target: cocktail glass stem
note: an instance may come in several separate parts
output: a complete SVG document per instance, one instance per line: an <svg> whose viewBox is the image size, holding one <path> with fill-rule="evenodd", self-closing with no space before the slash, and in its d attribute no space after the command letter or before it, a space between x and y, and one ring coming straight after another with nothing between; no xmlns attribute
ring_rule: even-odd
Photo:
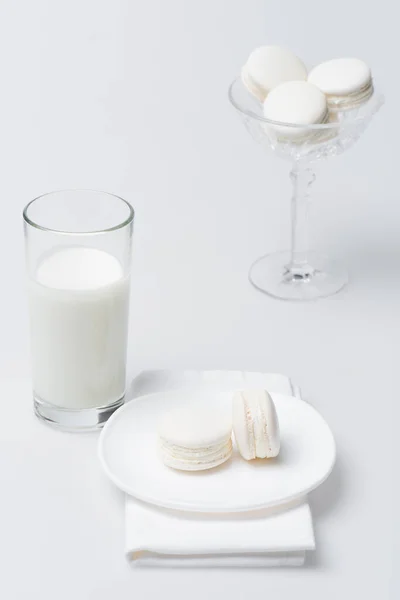
<svg viewBox="0 0 400 600"><path fill-rule="evenodd" d="M310 190L311 186L315 179L315 173L311 168L309 163L302 161L295 161L290 174L293 186L293 191L291 203L291 246L290 261L285 268L284 277L285 281L290 282L305 282L310 280L313 276L314 270L308 259L309 245L309 224Z"/></svg>

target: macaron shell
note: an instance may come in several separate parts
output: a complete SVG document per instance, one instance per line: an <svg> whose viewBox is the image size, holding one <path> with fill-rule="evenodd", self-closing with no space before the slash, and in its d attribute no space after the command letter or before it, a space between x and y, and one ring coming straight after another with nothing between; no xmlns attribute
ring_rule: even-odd
<svg viewBox="0 0 400 600"><path fill-rule="evenodd" d="M239 451L243 458L250 460L257 458L271 458L278 455L280 448L280 439L279 424L275 406L271 397L266 390L248 390L235 393L233 400L233 425L236 442Z"/></svg>
<svg viewBox="0 0 400 600"><path fill-rule="evenodd" d="M229 411L213 410L209 408L205 408L200 404L185 405L174 409L163 414L158 427L159 437L167 441L172 445L183 447L190 449L205 448L210 446L214 446L230 438L232 429L232 417Z"/></svg>
<svg viewBox="0 0 400 600"><path fill-rule="evenodd" d="M258 398L256 398L251 402L252 406L251 410L253 418L253 426L255 442L255 452L256 458L265 458L268 456L269 446L267 433L266 408L264 398L262 394L260 393Z"/></svg>
<svg viewBox="0 0 400 600"><path fill-rule="evenodd" d="M271 458L278 455L280 447L280 442L279 425L275 406L272 399L266 390L261 390L254 393L246 399L249 404L252 417L255 443L255 453L257 458Z"/></svg>
<svg viewBox="0 0 400 600"><path fill-rule="evenodd" d="M242 391L234 393L232 405L233 409L233 429L237 447L242 457L246 460L251 460L256 458L255 442L252 419L249 411L247 411Z"/></svg>
<svg viewBox="0 0 400 600"><path fill-rule="evenodd" d="M264 117L270 120L290 124L308 125L321 123L325 121L327 117L327 104L325 95L319 88L312 84L304 81L292 81L281 84L272 90L264 102L263 109Z"/></svg>
<svg viewBox="0 0 400 600"><path fill-rule="evenodd" d="M321 89L325 94L332 95L343 95L352 94L366 87L371 81L371 71L368 65L364 61L354 58L340 58L321 63L311 70L308 77L308 81Z"/></svg>
<svg viewBox="0 0 400 600"><path fill-rule="evenodd" d="M277 46L261 46L252 51L245 65L242 70L242 81L249 91L262 101L274 87L286 81L303 80L307 80L307 69L300 59L292 52L289 49Z"/></svg>
<svg viewBox="0 0 400 600"><path fill-rule="evenodd" d="M261 458L272 458L278 456L280 449L280 436L279 423L275 406L273 401L267 391L262 401L262 409L264 414L265 434L265 443L259 449L257 446L257 455Z"/></svg>

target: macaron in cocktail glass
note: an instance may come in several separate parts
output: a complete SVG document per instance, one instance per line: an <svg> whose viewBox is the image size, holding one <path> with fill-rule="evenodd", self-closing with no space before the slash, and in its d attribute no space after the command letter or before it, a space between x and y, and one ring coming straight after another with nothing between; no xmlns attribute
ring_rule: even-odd
<svg viewBox="0 0 400 600"><path fill-rule="evenodd" d="M330 112L329 122L310 125L277 122L264 118L262 103L248 91L239 76L229 87L229 100L237 111L249 132L268 152L272 152L292 163L290 175L293 187L291 206L291 250L267 254L256 260L252 265L249 272L250 282L259 290L273 297L286 300L311 300L335 294L346 285L348 278L347 271L334 261L309 249L308 238L308 219L310 204L310 190L315 177L313 166L316 161L338 155L350 148L360 137L384 102L384 96L375 90L371 97L357 108L345 111L339 110Z"/></svg>

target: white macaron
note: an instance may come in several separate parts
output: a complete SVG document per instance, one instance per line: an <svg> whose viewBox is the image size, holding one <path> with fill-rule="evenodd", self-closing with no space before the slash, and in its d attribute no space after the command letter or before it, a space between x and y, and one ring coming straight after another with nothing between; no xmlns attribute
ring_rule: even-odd
<svg viewBox="0 0 400 600"><path fill-rule="evenodd" d="M328 122L329 115L327 103L325 95L319 88L312 84L305 81L291 81L282 84L273 89L264 101L263 108L264 117L269 120L283 123L297 125L297 127L289 127L277 124L269 124L265 126L267 132L269 132L280 141L301 141L314 132L307 131L306 127L299 127L299 125L314 125Z"/></svg>
<svg viewBox="0 0 400 600"><path fill-rule="evenodd" d="M243 458L247 460L251 460L257 458L270 458L275 457L279 454L280 446L280 439L279 424L275 406L271 397L266 390L250 390L246 391L239 391L234 394L233 403L233 427L236 443L239 451Z"/></svg>
<svg viewBox="0 0 400 600"><path fill-rule="evenodd" d="M263 46L255 49L250 55L241 72L242 81L249 92L262 102L264 101L270 91L278 85L286 81L303 80L307 80L307 69L300 59L288 49L277 46Z"/></svg>
<svg viewBox="0 0 400 600"><path fill-rule="evenodd" d="M210 469L222 464L229 459L232 453L232 419L230 413L198 405L190 405L174 409L164 414L159 424L159 448L162 460L166 466L179 470L194 471Z"/></svg>
<svg viewBox="0 0 400 600"><path fill-rule="evenodd" d="M312 69L308 77L308 81L322 90L327 97L328 104L331 109L349 110L358 107L369 99L374 91L371 71L367 64L361 60L354 58L341 58L324 62Z"/></svg>

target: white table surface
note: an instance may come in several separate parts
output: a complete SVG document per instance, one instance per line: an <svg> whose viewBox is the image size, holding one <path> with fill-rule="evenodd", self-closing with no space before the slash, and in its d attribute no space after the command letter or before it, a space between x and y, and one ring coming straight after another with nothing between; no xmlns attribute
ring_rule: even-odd
<svg viewBox="0 0 400 600"><path fill-rule="evenodd" d="M0 597L9 600L30 598L91 600L140 598L197 599L226 597L237 600L262 592L274 599L398 598L393 565L398 516L395 512L395 424L398 413L398 389L400 285L400 204L398 196L398 100L397 54L390 51L399 34L394 2L383 0L378 5L337 0L333 9L320 2L209 0L200 3L181 0L137 2L126 0L4 1L0 4L1 110L0 159L1 244L0 381L1 404L0 437ZM137 212L130 335L129 376L144 368L220 368L276 371L290 374L331 424L339 449L338 464L328 482L311 496L319 550L306 568L298 570L175 571L130 570L123 557L123 497L103 477L96 458L97 434L81 436L57 433L34 420L31 409L21 210L37 194L63 187L90 187L118 193L131 201ZM291 304L274 301L254 290L247 281L247 269L256 256L288 245L289 195L288 165L264 154L250 138L228 103L225 90L253 46L270 42L289 45L310 63L340 55L358 55L369 62L388 101L357 147L346 155L318 166L313 219L315 244L349 265L351 285L337 296L313 304Z"/></svg>

